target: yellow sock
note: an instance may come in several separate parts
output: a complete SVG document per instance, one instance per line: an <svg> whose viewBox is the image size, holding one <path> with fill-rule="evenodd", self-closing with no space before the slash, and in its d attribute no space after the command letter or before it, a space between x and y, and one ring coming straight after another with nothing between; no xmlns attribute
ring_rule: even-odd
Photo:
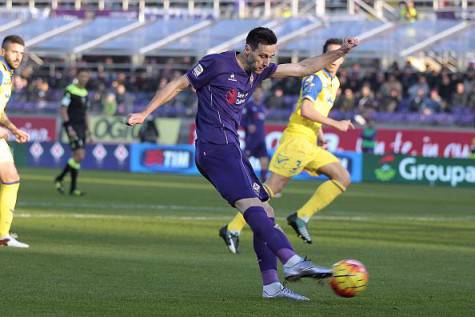
<svg viewBox="0 0 475 317"><path fill-rule="evenodd" d="M228 224L228 230L232 232L239 232L243 229L246 224L246 222L243 216L239 211L232 220Z"/></svg>
<svg viewBox="0 0 475 317"><path fill-rule="evenodd" d="M13 218L13 211L15 207L16 203L19 186L19 182L15 182L17 183L2 184L0 188L0 238L8 236Z"/></svg>
<svg viewBox="0 0 475 317"><path fill-rule="evenodd" d="M312 196L297 212L297 216L307 222L313 215L331 203L334 199L345 191L345 188L342 184L335 180L329 180L320 185Z"/></svg>

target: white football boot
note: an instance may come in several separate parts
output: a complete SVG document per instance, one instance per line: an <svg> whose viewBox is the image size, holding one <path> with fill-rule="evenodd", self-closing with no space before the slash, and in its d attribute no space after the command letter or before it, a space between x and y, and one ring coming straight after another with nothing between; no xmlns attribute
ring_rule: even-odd
<svg viewBox="0 0 475 317"><path fill-rule="evenodd" d="M29 248L29 245L25 243L23 243L15 239L13 236L10 235L4 238L0 238L0 246L12 247L17 248Z"/></svg>

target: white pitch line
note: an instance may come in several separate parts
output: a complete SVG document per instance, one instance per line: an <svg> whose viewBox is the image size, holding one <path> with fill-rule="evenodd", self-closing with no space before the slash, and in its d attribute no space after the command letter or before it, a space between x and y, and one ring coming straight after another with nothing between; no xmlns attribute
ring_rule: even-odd
<svg viewBox="0 0 475 317"><path fill-rule="evenodd" d="M15 213L15 217L22 218L49 218L72 219L102 219L125 220L148 220L152 219L161 220L184 221L204 221L225 220L229 220L232 215L232 213L227 216L155 216L139 215L135 216L131 215L117 215L95 214L89 214L73 213L69 214L41 213L23 213ZM373 221L402 221L410 223L415 221L426 222L446 222L469 221L475 221L475 216L459 217L418 217L392 216L388 217L374 216L349 216L327 215L317 215L315 220L348 221L356 221L360 222ZM279 220L284 220L286 217L275 217Z"/></svg>
<svg viewBox="0 0 475 317"><path fill-rule="evenodd" d="M145 204L135 204L113 203L59 203L26 201L24 200L16 204L20 207L51 207L69 209L105 209L128 210L169 210L173 211L178 210L207 211L218 211L233 210L232 208L209 206L193 206L185 205Z"/></svg>

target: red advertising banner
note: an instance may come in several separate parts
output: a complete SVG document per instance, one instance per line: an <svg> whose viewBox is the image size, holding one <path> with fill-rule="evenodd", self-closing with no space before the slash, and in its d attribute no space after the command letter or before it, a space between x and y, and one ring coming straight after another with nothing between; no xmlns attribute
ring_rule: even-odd
<svg viewBox="0 0 475 317"><path fill-rule="evenodd" d="M55 141L57 139L56 134L56 119L53 117L45 117L23 116L9 116L9 118L17 127L26 132L30 134L30 141L35 142Z"/></svg>
<svg viewBox="0 0 475 317"><path fill-rule="evenodd" d="M475 142L475 131L463 131L465 132L446 130L423 130L419 129L413 130L408 129L382 128L377 130L376 139L375 154L403 154L415 156L436 157L468 158L470 155L472 142ZM324 128L326 138L329 150L333 152L340 151L361 151L361 137L362 129L358 129L345 132L341 132L335 129L329 128ZM282 133L286 126L277 124L268 124L266 127L266 141L268 149L275 149ZM193 144L195 137L195 126L193 122L190 131L189 142ZM241 138L244 132L240 131Z"/></svg>

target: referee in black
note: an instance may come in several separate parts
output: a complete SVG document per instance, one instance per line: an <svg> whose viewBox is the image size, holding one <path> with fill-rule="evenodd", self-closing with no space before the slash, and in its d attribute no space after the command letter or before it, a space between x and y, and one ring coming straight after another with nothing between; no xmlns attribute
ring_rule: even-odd
<svg viewBox="0 0 475 317"><path fill-rule="evenodd" d="M90 139L90 133L87 114L89 103L88 93L86 86L90 77L89 71L82 69L77 72L76 77L72 84L66 87L64 95L61 101L60 114L63 123L63 127L69 139L69 143L72 151L72 156L68 161L62 172L55 178L55 187L59 193L64 194L65 192L63 180L67 173L69 172L71 176L71 181L69 194L75 196L83 196L85 193L77 188L77 181L81 162L85 156L85 149L86 141Z"/></svg>

